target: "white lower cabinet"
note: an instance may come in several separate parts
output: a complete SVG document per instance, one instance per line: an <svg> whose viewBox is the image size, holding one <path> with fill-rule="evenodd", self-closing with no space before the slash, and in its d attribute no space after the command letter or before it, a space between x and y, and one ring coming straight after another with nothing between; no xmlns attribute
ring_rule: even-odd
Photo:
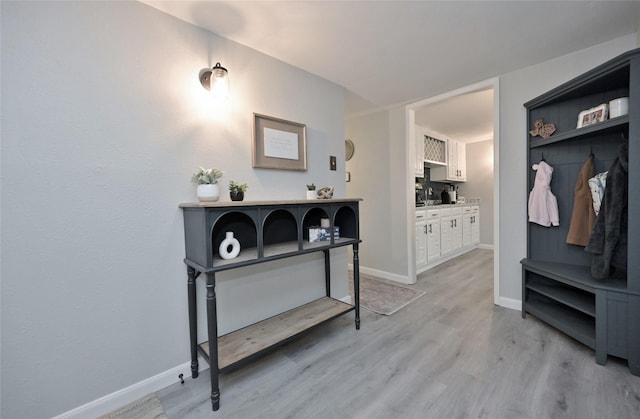
<svg viewBox="0 0 640 419"><path fill-rule="evenodd" d="M469 206L463 207L463 234L462 245L465 246L477 244L479 243L479 206L475 205L473 206Z"/></svg>
<svg viewBox="0 0 640 419"><path fill-rule="evenodd" d="M474 248L479 242L479 206L440 206L436 209L420 210L416 212L416 238L417 242L416 249L416 264L418 271L426 269Z"/></svg>
<svg viewBox="0 0 640 419"><path fill-rule="evenodd" d="M462 230L463 226L462 213L462 207L455 207L443 210L443 216L441 219L441 254L444 255L459 249L462 247L463 239L463 234Z"/></svg>
<svg viewBox="0 0 640 419"><path fill-rule="evenodd" d="M428 210L427 213L426 231L427 243L427 262L429 263L440 258L441 250L440 211L436 210Z"/></svg>
<svg viewBox="0 0 640 419"><path fill-rule="evenodd" d="M416 214L416 265L420 266L427 263L427 236L426 231L427 227L425 211L418 211Z"/></svg>
<svg viewBox="0 0 640 419"><path fill-rule="evenodd" d="M480 232L479 215L479 211L478 209L476 214L472 216L472 225L471 229L472 239L471 243L472 245L479 244L480 242Z"/></svg>

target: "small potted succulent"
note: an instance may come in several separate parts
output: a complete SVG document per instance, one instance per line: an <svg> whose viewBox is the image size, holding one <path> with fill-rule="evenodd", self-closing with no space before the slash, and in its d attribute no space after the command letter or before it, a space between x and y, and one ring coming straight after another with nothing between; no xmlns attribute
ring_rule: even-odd
<svg viewBox="0 0 640 419"><path fill-rule="evenodd" d="M248 189L248 185L245 183L241 184L237 183L234 181L230 181L229 184L230 197L232 201L242 201L244 198L244 193Z"/></svg>
<svg viewBox="0 0 640 419"><path fill-rule="evenodd" d="M217 201L219 197L218 179L222 177L224 173L222 170L213 168L207 169L200 167L199 171L192 175L191 182L197 185L197 196L200 201L207 202Z"/></svg>
<svg viewBox="0 0 640 419"><path fill-rule="evenodd" d="M307 191L306 195L307 199L316 199L316 186L313 182L312 184L307 184Z"/></svg>

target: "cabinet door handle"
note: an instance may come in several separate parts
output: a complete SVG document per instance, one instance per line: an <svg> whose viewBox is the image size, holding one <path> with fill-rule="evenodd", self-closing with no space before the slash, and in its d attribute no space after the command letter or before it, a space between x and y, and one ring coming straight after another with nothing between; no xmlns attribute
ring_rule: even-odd
<svg viewBox="0 0 640 419"><path fill-rule="evenodd" d="M428 233L427 226L426 224L424 227L424 231L426 235Z"/></svg>
<svg viewBox="0 0 640 419"><path fill-rule="evenodd" d="M457 219L452 220L454 221L454 227L457 227Z"/></svg>
<svg viewBox="0 0 640 419"><path fill-rule="evenodd" d="M429 233L432 233L432 226L433 225L429 224Z"/></svg>

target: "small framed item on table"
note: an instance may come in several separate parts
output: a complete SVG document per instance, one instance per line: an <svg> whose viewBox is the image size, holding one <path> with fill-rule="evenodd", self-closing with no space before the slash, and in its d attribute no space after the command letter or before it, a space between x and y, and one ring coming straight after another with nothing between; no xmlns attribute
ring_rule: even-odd
<svg viewBox="0 0 640 419"><path fill-rule="evenodd" d="M313 227L309 227L309 242L331 241L331 227L325 227L315 226ZM334 226L333 230L333 234L334 240L340 238L340 231L338 226Z"/></svg>

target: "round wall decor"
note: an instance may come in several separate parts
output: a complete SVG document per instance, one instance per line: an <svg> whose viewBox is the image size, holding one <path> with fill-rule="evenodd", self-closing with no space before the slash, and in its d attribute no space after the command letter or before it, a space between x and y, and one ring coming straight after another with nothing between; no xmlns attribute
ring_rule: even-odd
<svg viewBox="0 0 640 419"><path fill-rule="evenodd" d="M353 157L355 151L355 147L353 142L349 139L345 139L345 160L348 161Z"/></svg>

